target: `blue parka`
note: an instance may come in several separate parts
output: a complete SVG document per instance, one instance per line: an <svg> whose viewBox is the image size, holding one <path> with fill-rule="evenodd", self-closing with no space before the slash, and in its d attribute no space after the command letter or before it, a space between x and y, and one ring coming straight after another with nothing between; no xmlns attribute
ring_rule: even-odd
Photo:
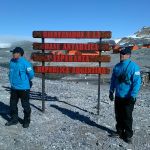
<svg viewBox="0 0 150 150"><path fill-rule="evenodd" d="M32 66L24 57L20 57L19 59L14 59L12 58L10 62L9 74L9 78L11 86L12 89L23 90L29 90L30 88L30 81L34 76L34 72Z"/></svg>
<svg viewBox="0 0 150 150"><path fill-rule="evenodd" d="M127 98L131 97L136 98L137 95L139 91L141 84L140 68L139 67L137 64L129 59L122 61L119 63L114 67L111 79L110 90L110 92L115 92L115 96L123 98ZM120 82L119 79L120 75L124 75L123 74L125 75L125 82Z"/></svg>

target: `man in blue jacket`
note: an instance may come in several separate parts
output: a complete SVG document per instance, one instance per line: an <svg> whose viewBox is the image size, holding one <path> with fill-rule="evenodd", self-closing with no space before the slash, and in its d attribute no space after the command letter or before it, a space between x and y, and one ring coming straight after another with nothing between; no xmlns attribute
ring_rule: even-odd
<svg viewBox="0 0 150 150"><path fill-rule="evenodd" d="M114 91L115 93L115 103L114 101L115 107L116 127L117 133L116 131L116 135L118 135L122 138L123 138L125 142L130 143L132 142L132 138L133 134L132 125L133 119L132 114L136 100L137 95L139 91L141 84L140 68L139 67L136 63L130 60L131 52L131 51L130 47L124 47L120 52L120 63L116 64L114 68L113 67L113 72L112 74L110 87L109 96L110 100L113 101L114 99Z"/></svg>
<svg viewBox="0 0 150 150"><path fill-rule="evenodd" d="M10 62L9 78L11 86L10 106L10 111L11 119L5 125L7 126L14 125L18 123L18 109L17 105L20 98L21 99L21 103L24 110L24 116L23 127L25 128L29 127L30 121L31 110L29 100L30 84L31 80L34 76L34 72L32 67L30 63L23 57L24 53L24 51L21 47L17 47L12 51L13 53L13 57Z"/></svg>

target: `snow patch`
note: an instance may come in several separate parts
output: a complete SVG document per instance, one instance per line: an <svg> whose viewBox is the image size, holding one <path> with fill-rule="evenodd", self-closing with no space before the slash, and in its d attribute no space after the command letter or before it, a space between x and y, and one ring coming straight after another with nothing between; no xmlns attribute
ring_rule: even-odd
<svg viewBox="0 0 150 150"><path fill-rule="evenodd" d="M10 48L11 47L11 43L0 43L0 48Z"/></svg>
<svg viewBox="0 0 150 150"><path fill-rule="evenodd" d="M118 44L120 42L121 38L117 39L114 39L115 43Z"/></svg>

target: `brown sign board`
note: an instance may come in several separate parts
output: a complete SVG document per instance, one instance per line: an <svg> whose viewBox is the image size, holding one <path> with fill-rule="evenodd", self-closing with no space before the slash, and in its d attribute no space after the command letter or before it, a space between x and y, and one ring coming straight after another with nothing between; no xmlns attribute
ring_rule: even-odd
<svg viewBox="0 0 150 150"><path fill-rule="evenodd" d="M33 37L36 38L83 38L94 39L107 38L111 38L111 32L109 31L33 31Z"/></svg>
<svg viewBox="0 0 150 150"><path fill-rule="evenodd" d="M38 50L95 50L100 51L98 50L103 51L108 51L110 50L109 45L110 44L104 44L88 43L89 44L82 43L78 44L80 43L33 43L33 49Z"/></svg>
<svg viewBox="0 0 150 150"><path fill-rule="evenodd" d="M42 62L42 61L47 62L110 62L111 58L109 55L94 56L92 55L54 55L51 53L44 53L46 54L38 53L32 53L31 58L33 61L37 61Z"/></svg>
<svg viewBox="0 0 150 150"><path fill-rule="evenodd" d="M110 69L105 67L74 67L58 66L34 66L34 71L37 73L56 73L60 74L58 73L63 74L108 74L110 73Z"/></svg>

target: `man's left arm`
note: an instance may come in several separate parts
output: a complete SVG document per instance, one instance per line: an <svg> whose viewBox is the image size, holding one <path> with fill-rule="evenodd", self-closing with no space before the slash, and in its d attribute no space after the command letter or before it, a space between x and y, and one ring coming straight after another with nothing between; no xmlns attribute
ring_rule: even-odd
<svg viewBox="0 0 150 150"><path fill-rule="evenodd" d="M136 66L133 73L132 83L132 87L131 96L134 100L135 99L139 91L141 84L141 79L140 68L137 66Z"/></svg>
<svg viewBox="0 0 150 150"><path fill-rule="evenodd" d="M28 62L26 68L26 70L29 80L32 80L34 76L34 71L32 66L31 63Z"/></svg>

